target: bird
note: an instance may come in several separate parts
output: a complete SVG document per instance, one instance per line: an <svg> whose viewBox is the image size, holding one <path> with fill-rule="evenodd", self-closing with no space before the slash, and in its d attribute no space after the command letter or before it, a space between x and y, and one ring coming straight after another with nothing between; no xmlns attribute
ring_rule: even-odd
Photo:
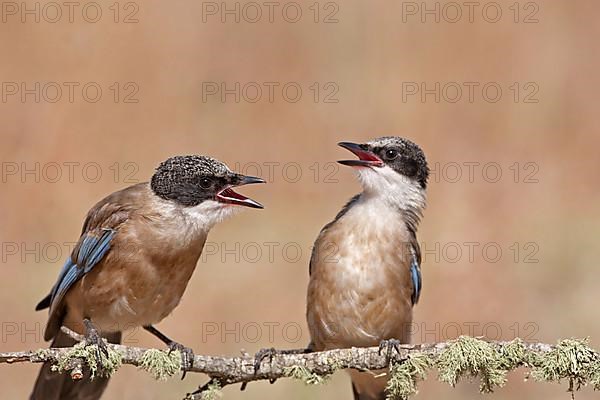
<svg viewBox="0 0 600 400"><path fill-rule="evenodd" d="M417 144L401 137L382 137L363 143L339 142L339 146L352 152L358 159L337 161L342 165L349 166L356 170L363 192L352 197L332 221L323 227L315 241L309 266L309 283L307 293L307 319L311 341L308 348L311 352L342 348L380 346L380 350L387 348L388 354L401 343L409 343L413 311L422 291L421 254L416 232L426 205L426 190L429 171L424 152ZM355 400L382 400L386 398L385 390L387 382L386 374L349 370Z"/></svg>
<svg viewBox="0 0 600 400"><path fill-rule="evenodd" d="M37 306L36 310L49 309L49 316L44 333L44 340L52 340L51 347L68 347L77 343L61 329L62 325L85 336L86 345L95 344L105 353L107 348L101 337L112 343L120 343L122 332L127 329L142 327L159 338L173 350L181 350L183 376L193 362L193 352L188 348L172 340L153 326L171 313L179 303L195 268L210 230L213 226L234 213L242 206L261 209L261 204L234 191L234 187L248 184L265 183L263 179L233 172L223 163L211 157L200 155L173 156L159 164L149 182L138 183L111 194L96 203L87 213L79 239L50 292ZM96 376L92 381L88 370L82 380L74 381L68 375L53 372L49 362L41 367L30 400L90 400L100 398L108 383L108 378Z"/></svg>

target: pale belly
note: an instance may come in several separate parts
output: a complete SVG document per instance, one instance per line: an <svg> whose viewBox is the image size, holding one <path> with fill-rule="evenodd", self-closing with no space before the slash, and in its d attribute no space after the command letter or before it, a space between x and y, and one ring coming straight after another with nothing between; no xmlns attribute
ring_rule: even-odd
<svg viewBox="0 0 600 400"><path fill-rule="evenodd" d="M179 303L183 294L183 290L175 290L167 285L163 285L152 292L148 292L144 295L136 295L131 292L126 292L118 296L113 297L110 302L101 310L94 306L90 308L90 317L94 323L102 327L111 326L110 330L122 331L142 326L152 325L158 323L170 314Z"/></svg>
<svg viewBox="0 0 600 400"><path fill-rule="evenodd" d="M367 290L361 291L359 286L339 288L320 281L313 280L309 286L307 319L312 340L317 349L321 349L376 346L384 339L395 338L404 342L409 342L412 319L412 305L401 292L393 290L390 286L384 285Z"/></svg>
<svg viewBox="0 0 600 400"><path fill-rule="evenodd" d="M412 305L411 301L412 285L410 274L410 255L401 249L406 247L408 236L404 224L396 221L390 217L381 222L376 219L365 220L364 212L359 214L349 211L345 216L322 233L315 244L320 251L313 255L312 270L307 299L307 318L312 340L317 349L375 346L382 340L394 338L405 342L409 342L412 320Z"/></svg>

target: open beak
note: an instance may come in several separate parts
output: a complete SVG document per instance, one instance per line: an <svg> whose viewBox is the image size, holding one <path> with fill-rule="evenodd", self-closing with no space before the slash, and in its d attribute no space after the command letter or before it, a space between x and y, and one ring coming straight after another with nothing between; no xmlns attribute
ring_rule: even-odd
<svg viewBox="0 0 600 400"><path fill-rule="evenodd" d="M217 201L227 204L238 205L254 208L263 209L264 207L259 203L236 192L231 188L248 184L261 183L265 183L264 179L250 176L238 175L236 174L232 181L232 183L217 193L216 197Z"/></svg>
<svg viewBox="0 0 600 400"><path fill-rule="evenodd" d="M360 159L356 160L341 160L337 162L341 164L354 167L382 167L384 164L382 160L376 155L372 152L368 150L363 149L359 144L348 142L339 142L338 145L350 151L356 155Z"/></svg>

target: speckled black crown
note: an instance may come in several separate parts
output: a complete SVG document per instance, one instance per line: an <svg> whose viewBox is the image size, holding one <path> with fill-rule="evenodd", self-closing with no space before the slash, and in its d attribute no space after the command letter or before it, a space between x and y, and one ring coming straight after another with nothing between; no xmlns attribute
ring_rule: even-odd
<svg viewBox="0 0 600 400"><path fill-rule="evenodd" d="M425 190L429 174L429 169L424 152L417 144L405 138L390 136L375 139L367 143L374 153L381 157L385 164L389 166L397 172L416 180L420 185ZM399 156L389 161L386 157L386 150L394 149L398 151Z"/></svg>
<svg viewBox="0 0 600 400"><path fill-rule="evenodd" d="M175 201L186 206L193 206L198 204L207 199L214 197L214 193L215 183L223 179L230 171L226 165L217 160L206 156L196 155L185 155L172 157L162 162L157 168L151 180L151 188L156 195L162 198Z"/></svg>

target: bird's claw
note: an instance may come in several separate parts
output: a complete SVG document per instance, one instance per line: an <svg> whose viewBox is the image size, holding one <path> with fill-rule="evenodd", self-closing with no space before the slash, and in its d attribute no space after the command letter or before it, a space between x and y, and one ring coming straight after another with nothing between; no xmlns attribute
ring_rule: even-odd
<svg viewBox="0 0 600 400"><path fill-rule="evenodd" d="M261 349L255 354L254 359L254 372L255 376L260 370L260 367L263 360L267 358L269 359L269 363L271 364L275 355L303 354L311 353L310 352L314 351L309 347L301 349L285 350L277 350L274 348L267 348ZM277 378L269 378L269 383L274 384L277 380ZM245 390L246 384L243 384L241 390Z"/></svg>
<svg viewBox="0 0 600 400"><path fill-rule="evenodd" d="M392 354L394 350L397 355L400 355L401 352L400 347L401 343L399 340L395 339L388 339L386 340L382 340L379 345L378 355L379 354L380 356L385 348L386 352L386 357L388 361L389 362L392 358Z"/></svg>
<svg viewBox="0 0 600 400"><path fill-rule="evenodd" d="M274 348L263 348L265 349L261 349L255 354L254 359L254 374L257 374L259 372L262 361L267 358L269 359L269 363L272 363L273 359L273 357L277 354L277 350Z"/></svg>
<svg viewBox="0 0 600 400"><path fill-rule="evenodd" d="M171 352L176 350L180 352L182 361L181 368L183 372L182 375L182 380L185 378L187 371L193 367L194 361L194 353L192 349L181 344L176 342L172 342L168 345L169 349L169 355Z"/></svg>
<svg viewBox="0 0 600 400"><path fill-rule="evenodd" d="M101 355L104 354L105 358L108 358L108 347L106 343L102 338L98 332L98 331L89 320L85 320L86 330L85 338L85 342L84 346L87 347L94 345L96 346L96 355L97 363L101 366L102 364L101 359L102 361Z"/></svg>

